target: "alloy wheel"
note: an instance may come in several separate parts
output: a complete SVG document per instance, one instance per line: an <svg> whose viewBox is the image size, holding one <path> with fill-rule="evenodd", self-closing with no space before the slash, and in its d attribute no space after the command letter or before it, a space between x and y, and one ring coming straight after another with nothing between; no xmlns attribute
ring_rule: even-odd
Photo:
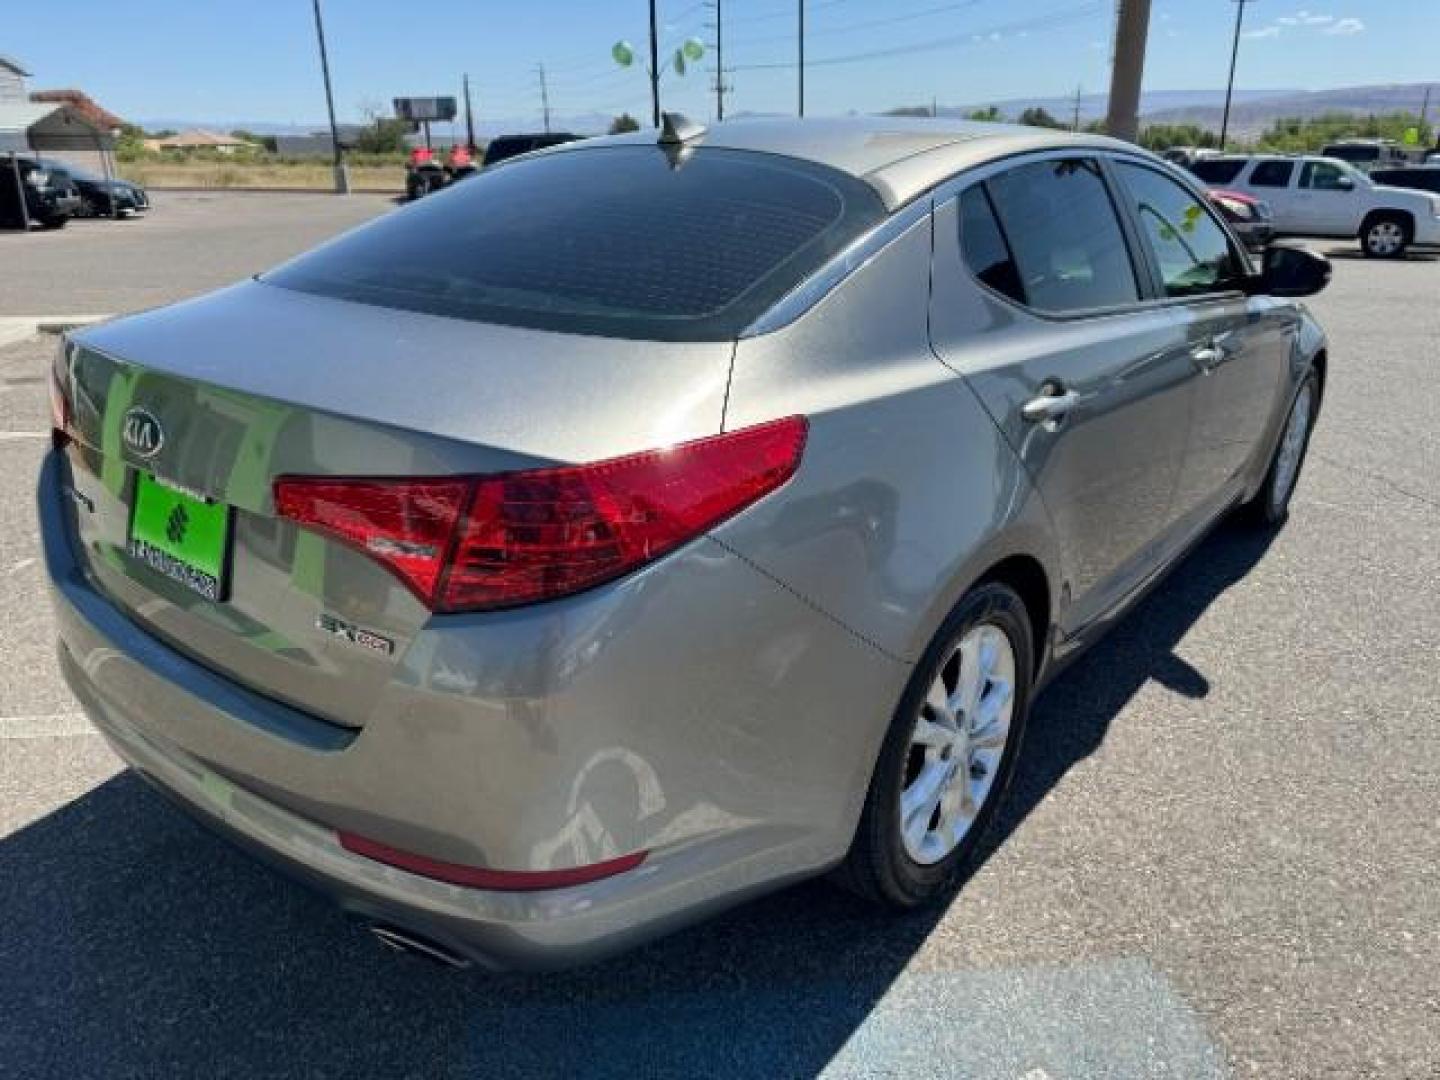
<svg viewBox="0 0 1440 1080"><path fill-rule="evenodd" d="M1313 382L1307 382L1297 395L1289 416L1276 459L1274 476L1270 495L1272 512L1278 513L1286 505L1295 484L1303 457L1313 413L1314 389Z"/></svg>
<svg viewBox="0 0 1440 1080"><path fill-rule="evenodd" d="M1405 245L1405 231L1396 221L1379 221L1367 232L1367 245L1372 253L1386 257L1393 256L1399 253Z"/></svg>
<svg viewBox="0 0 1440 1080"><path fill-rule="evenodd" d="M1010 736L1016 685L1015 653L1007 634L993 623L980 622L963 635L939 669L921 707L912 732L900 797L900 826L905 853L918 864L931 865L943 860L964 840L993 790Z"/></svg>

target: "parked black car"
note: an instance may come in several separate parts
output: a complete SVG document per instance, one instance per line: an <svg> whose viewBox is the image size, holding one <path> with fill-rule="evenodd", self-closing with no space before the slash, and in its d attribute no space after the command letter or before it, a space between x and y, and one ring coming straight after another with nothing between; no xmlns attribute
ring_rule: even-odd
<svg viewBox="0 0 1440 1080"><path fill-rule="evenodd" d="M1440 194L1440 163L1433 164L1375 169L1370 173L1370 177L1376 184L1415 189Z"/></svg>
<svg viewBox="0 0 1440 1080"><path fill-rule="evenodd" d="M28 159L0 158L0 227L25 228L27 214L30 223L46 228L60 228L81 210L82 199L78 188L68 175L55 172ZM23 197L25 213L21 213Z"/></svg>
<svg viewBox="0 0 1440 1080"><path fill-rule="evenodd" d="M117 178L107 178L69 163L42 161L37 163L56 177L67 177L79 191L82 204L78 216L106 216L127 215L150 209L148 193L139 185Z"/></svg>
<svg viewBox="0 0 1440 1080"><path fill-rule="evenodd" d="M508 159L539 149L577 140L579 137L571 133L562 132L552 133L547 132L501 136L491 140L486 147L483 159L483 166L487 167Z"/></svg>

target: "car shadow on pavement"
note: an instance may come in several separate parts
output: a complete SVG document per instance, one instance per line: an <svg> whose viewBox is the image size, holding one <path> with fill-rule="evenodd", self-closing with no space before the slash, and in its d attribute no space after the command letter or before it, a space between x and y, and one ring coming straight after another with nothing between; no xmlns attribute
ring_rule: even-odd
<svg viewBox="0 0 1440 1080"><path fill-rule="evenodd" d="M326 902L277 877L183 818L130 774L122 774L0 842L0 1071L13 1076L342 1075L346 1076L815 1076L861 1028L945 912L886 917L821 881L790 888L608 963L557 975L450 973L415 959L387 955ZM978 865L1040 804L1068 770L1100 745L1113 718L1149 679L1195 698L1207 694L1208 680L1175 656L1174 647L1212 602L1253 567L1269 545L1270 534L1226 524L1036 703L1023 765Z"/></svg>

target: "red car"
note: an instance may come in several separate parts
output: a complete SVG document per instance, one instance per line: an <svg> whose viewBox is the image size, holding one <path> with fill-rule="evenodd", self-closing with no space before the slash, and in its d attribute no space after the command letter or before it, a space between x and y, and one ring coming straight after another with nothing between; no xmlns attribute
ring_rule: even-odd
<svg viewBox="0 0 1440 1080"><path fill-rule="evenodd" d="M1272 209L1264 201L1243 193L1224 189L1209 189L1206 193L1212 203L1222 214L1238 237L1252 250L1262 249L1274 238L1275 232Z"/></svg>

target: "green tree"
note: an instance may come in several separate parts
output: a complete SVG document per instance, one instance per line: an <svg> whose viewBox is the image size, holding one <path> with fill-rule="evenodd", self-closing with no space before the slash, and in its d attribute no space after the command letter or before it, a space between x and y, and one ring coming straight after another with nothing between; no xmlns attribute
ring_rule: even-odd
<svg viewBox="0 0 1440 1080"><path fill-rule="evenodd" d="M1419 146L1431 145L1435 129L1428 123L1422 124L1418 115L1402 111L1383 114L1362 115L1336 112L1328 113L1309 118L1286 117L1278 119L1262 132L1257 142L1258 149L1293 153L1317 151L1328 143L1349 138L1383 138L1403 142L1409 129L1417 129Z"/></svg>
<svg viewBox="0 0 1440 1080"><path fill-rule="evenodd" d="M1219 144L1215 133L1194 123L1186 124L1154 124L1145 126L1141 131L1139 143L1148 149L1159 151L1178 146L1189 146L1207 148L1214 148Z"/></svg>
<svg viewBox="0 0 1440 1080"><path fill-rule="evenodd" d="M609 134L618 134L640 130L640 126L637 120L627 112L623 112L612 121L609 127Z"/></svg>
<svg viewBox="0 0 1440 1080"><path fill-rule="evenodd" d="M407 150L406 137L411 127L408 121L390 118L376 118L372 124L362 129L355 138L354 149L357 153L389 155L404 154Z"/></svg>
<svg viewBox="0 0 1440 1080"><path fill-rule="evenodd" d="M1068 125L1061 122L1042 107L1031 107L1024 109L1017 120L1020 125L1061 130L1068 129Z"/></svg>
<svg viewBox="0 0 1440 1080"><path fill-rule="evenodd" d="M967 118L974 121L999 122L1005 120L1003 115L997 106L992 105L969 113Z"/></svg>

